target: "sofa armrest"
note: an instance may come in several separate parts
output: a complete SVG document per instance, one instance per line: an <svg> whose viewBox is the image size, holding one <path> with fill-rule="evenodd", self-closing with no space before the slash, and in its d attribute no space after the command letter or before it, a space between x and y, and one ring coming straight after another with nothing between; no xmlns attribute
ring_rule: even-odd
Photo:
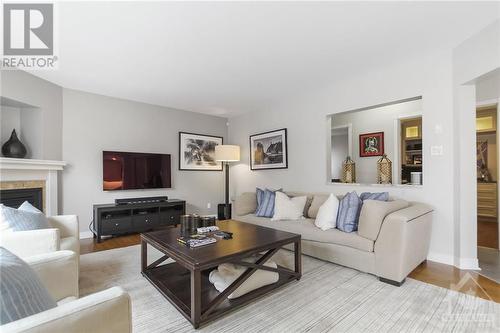
<svg viewBox="0 0 500 333"><path fill-rule="evenodd" d="M60 215L58 216L47 217L51 226L60 230L60 234L61 238L71 237L75 237L79 240L79 223L77 215Z"/></svg>
<svg viewBox="0 0 500 333"><path fill-rule="evenodd" d="M40 278L43 284L48 290L52 297L57 301L61 300L68 297L73 297L78 298L79 289L78 280L78 261L77 254L71 251L57 251L24 258L25 261L33 268Z"/></svg>
<svg viewBox="0 0 500 333"><path fill-rule="evenodd" d="M417 266L426 259L429 250L432 220L432 207L422 203L414 203L407 208L394 212L386 216L384 220L378 237L375 243L374 249L375 255L375 267L377 276L399 283L403 281L410 272Z"/></svg>
<svg viewBox="0 0 500 333"><path fill-rule="evenodd" d="M234 215L237 216L241 216L253 213L256 211L257 207L257 202L256 193L254 192L244 192L236 197L234 201Z"/></svg>
<svg viewBox="0 0 500 333"><path fill-rule="evenodd" d="M91 332L95 333L122 332L132 332L131 313L131 303L129 295L120 287L114 287L109 289L84 297L74 301L68 302L54 308L7 324L0 327L0 329L3 333L26 332L50 333L67 332Z"/></svg>
<svg viewBox="0 0 500 333"><path fill-rule="evenodd" d="M23 231L4 232L0 233L0 245L22 258L45 253L57 251L60 249L60 234L58 229L54 228L42 229Z"/></svg>

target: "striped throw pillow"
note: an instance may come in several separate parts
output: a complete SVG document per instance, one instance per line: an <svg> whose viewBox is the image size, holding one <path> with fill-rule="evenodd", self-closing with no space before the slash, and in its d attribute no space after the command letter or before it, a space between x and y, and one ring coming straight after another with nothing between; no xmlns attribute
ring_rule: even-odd
<svg viewBox="0 0 500 333"><path fill-rule="evenodd" d="M367 192L363 192L360 196L360 198L362 201L369 200L388 201L389 199L389 193L387 192L381 192L375 193Z"/></svg>
<svg viewBox="0 0 500 333"><path fill-rule="evenodd" d="M43 229L50 228L49 222L43 213L39 212L40 213L25 210L8 207L4 205L0 205L0 229L6 231L8 230L13 231L23 231L30 230Z"/></svg>
<svg viewBox="0 0 500 333"><path fill-rule="evenodd" d="M56 302L51 296L46 288L42 283L34 270L22 260L4 248L0 246L0 269L2 276L0 280L0 324L2 325L48 310L57 306Z"/></svg>
<svg viewBox="0 0 500 333"><path fill-rule="evenodd" d="M255 213L256 216L263 217L273 217L274 213L275 199L275 191L271 191L267 189L266 189L263 196L262 196L260 205L258 207Z"/></svg>
<svg viewBox="0 0 500 333"><path fill-rule="evenodd" d="M356 231L358 227L359 217L360 212L362 205L362 200L358 197L357 193L353 191L345 195L339 204L339 207L336 224L338 229L345 232L352 232Z"/></svg>

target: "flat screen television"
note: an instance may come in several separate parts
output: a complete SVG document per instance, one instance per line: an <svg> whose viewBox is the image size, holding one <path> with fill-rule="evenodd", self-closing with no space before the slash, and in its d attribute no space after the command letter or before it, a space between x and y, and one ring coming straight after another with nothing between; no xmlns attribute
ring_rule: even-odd
<svg viewBox="0 0 500 333"><path fill-rule="evenodd" d="M103 151L103 191L142 189L167 188L171 188L171 158L170 154L143 153L129 152Z"/></svg>

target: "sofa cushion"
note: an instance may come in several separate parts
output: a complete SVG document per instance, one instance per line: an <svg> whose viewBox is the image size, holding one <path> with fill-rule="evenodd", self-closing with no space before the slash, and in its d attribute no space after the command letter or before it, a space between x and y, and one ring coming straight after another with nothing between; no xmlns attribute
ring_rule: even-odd
<svg viewBox="0 0 500 333"><path fill-rule="evenodd" d="M323 231L314 225L314 220L306 218L304 219L292 221L288 220L283 220L279 222L273 222L268 218L258 217L252 214L237 217L236 220L279 230L300 234L302 235L302 240L314 241L324 243L328 243L341 245L369 252L373 252L374 241L360 236L356 233L347 233L334 229Z"/></svg>
<svg viewBox="0 0 500 333"><path fill-rule="evenodd" d="M8 207L4 205L0 204L0 230L8 231L21 231L41 229L45 229L50 228L49 222L46 217L43 213L36 213L24 210Z"/></svg>
<svg viewBox="0 0 500 333"><path fill-rule="evenodd" d="M257 216L264 217L271 217L274 215L275 197L275 192L270 190L266 189L263 196L260 200L260 202L255 213Z"/></svg>
<svg viewBox="0 0 500 333"><path fill-rule="evenodd" d="M244 192L235 200L234 205L235 215L239 216L244 215L250 214L255 212L257 208L257 198L256 193L248 192Z"/></svg>
<svg viewBox="0 0 500 333"><path fill-rule="evenodd" d="M0 280L0 324L4 324L24 318L50 309L56 307L56 303L40 280L35 271L25 262L4 248L0 246L0 269L2 276Z"/></svg>
<svg viewBox="0 0 500 333"><path fill-rule="evenodd" d="M305 206L307 200L306 196L295 197L291 198L284 193L280 192L275 192L275 201L274 214L271 219L272 221L287 220L297 220L303 217L304 206Z"/></svg>
<svg viewBox="0 0 500 333"><path fill-rule="evenodd" d="M330 195L320 208L316 217L315 224L317 227L324 231L329 229L336 228L336 221L338 212L339 202L338 198L334 194L330 194Z"/></svg>
<svg viewBox="0 0 500 333"><path fill-rule="evenodd" d="M330 196L327 194L316 194L318 195L314 195L310 206L307 213L307 217L312 218L316 218L318 213L319 209L328 198Z"/></svg>
<svg viewBox="0 0 500 333"><path fill-rule="evenodd" d="M387 201L371 200L365 200L359 217L358 232L359 235L374 241L376 240L385 217L391 213L404 208L408 207L409 203L404 200Z"/></svg>
<svg viewBox="0 0 500 333"><path fill-rule="evenodd" d="M339 206L339 210L337 220L337 228L342 231L347 232L352 232L357 230L358 226L359 216L362 202L355 191L353 191L345 195L340 202Z"/></svg>

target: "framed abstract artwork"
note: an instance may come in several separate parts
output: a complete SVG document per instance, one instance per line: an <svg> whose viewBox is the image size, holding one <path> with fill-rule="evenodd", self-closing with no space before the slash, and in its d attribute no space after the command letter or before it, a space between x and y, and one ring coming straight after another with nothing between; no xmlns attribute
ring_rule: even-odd
<svg viewBox="0 0 500 333"><path fill-rule="evenodd" d="M280 169L288 168L287 134L287 128L281 129L272 131L253 135L250 136L250 166L251 170Z"/></svg>
<svg viewBox="0 0 500 333"><path fill-rule="evenodd" d="M194 171L222 171L222 162L215 161L215 145L223 145L223 137L183 132L179 132L179 170Z"/></svg>
<svg viewBox="0 0 500 333"><path fill-rule="evenodd" d="M375 133L368 133L359 135L359 143L360 157L364 157L381 156L384 154L384 132L377 132Z"/></svg>

